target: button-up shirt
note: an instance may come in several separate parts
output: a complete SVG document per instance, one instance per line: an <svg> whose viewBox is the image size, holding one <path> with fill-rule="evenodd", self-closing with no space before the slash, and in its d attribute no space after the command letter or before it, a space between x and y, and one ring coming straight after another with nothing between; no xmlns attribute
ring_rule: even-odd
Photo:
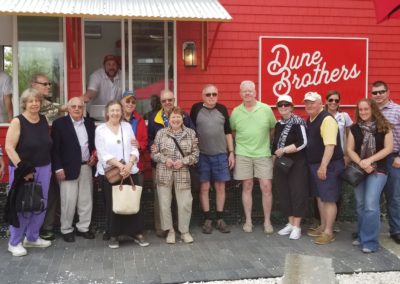
<svg viewBox="0 0 400 284"><path fill-rule="evenodd" d="M398 154L400 157L400 105L397 104L392 101L389 101L386 105L381 108L381 110L386 119L392 124L393 130L392 128L393 134L393 152Z"/></svg>
<svg viewBox="0 0 400 284"><path fill-rule="evenodd" d="M87 162L90 158L89 146L88 141L88 136L85 125L84 126L84 121L83 117L80 121L76 121L70 116L71 119L81 148L82 162Z"/></svg>

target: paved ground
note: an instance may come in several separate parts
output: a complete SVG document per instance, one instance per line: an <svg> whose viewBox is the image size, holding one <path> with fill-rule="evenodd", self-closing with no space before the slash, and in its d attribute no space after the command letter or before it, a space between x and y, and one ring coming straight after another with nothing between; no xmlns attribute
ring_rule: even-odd
<svg viewBox="0 0 400 284"><path fill-rule="evenodd" d="M217 280L222 279L237 279L282 276L284 269L285 257L287 253L292 253L333 258L333 265L336 273L350 273L364 271L400 271L400 259L384 247L377 253L367 255L360 252L358 248L352 246L350 235L356 224L343 223L339 225L342 230L337 236L337 242L324 246L315 246L310 237L304 236L296 242L275 234L268 236L263 234L261 226L256 226L255 231L249 234L243 233L240 226L233 226L231 234L222 234L217 231L210 235L203 235L198 227L191 228L196 243L189 245L179 242L174 245L166 245L163 239L156 238L152 231L147 234L152 246L142 248L132 242L124 242L118 250L109 249L98 234L96 240L85 240L77 237L77 242L69 244L58 238L49 249L29 249L29 255L21 258L13 257L7 251L7 239L0 240L0 283L173 283ZM383 234L382 243L393 252L399 254L399 247ZM385 225L381 232L386 231Z"/></svg>

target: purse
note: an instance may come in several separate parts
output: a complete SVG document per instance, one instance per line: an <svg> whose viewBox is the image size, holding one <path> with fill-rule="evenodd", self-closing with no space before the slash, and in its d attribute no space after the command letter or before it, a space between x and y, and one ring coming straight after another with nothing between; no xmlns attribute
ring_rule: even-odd
<svg viewBox="0 0 400 284"><path fill-rule="evenodd" d="M115 214L126 215L136 214L140 209L140 203L142 191L142 187L134 184L131 176L129 176L130 182L132 184L122 184L124 180L121 180L120 184L112 186L112 209Z"/></svg>
<svg viewBox="0 0 400 284"><path fill-rule="evenodd" d="M110 184L114 184L121 181L123 177L122 176L120 173L120 169L116 166L112 165L104 170L106 179L107 179ZM124 163L124 161L122 159L120 162Z"/></svg>
<svg viewBox="0 0 400 284"><path fill-rule="evenodd" d="M42 187L40 183L33 181L28 181L19 184L17 189L16 201L15 205L16 211L22 213L23 215L26 213L33 213L40 214L46 210L44 197L43 196Z"/></svg>
<svg viewBox="0 0 400 284"><path fill-rule="evenodd" d="M275 166L281 170L285 173L287 174L290 170L294 163L294 162L292 159L285 156L281 156L275 160Z"/></svg>
<svg viewBox="0 0 400 284"><path fill-rule="evenodd" d="M343 173L341 175L342 180L343 180L351 185L355 187L359 184L367 177L368 173L366 172L354 162L350 162L347 166Z"/></svg>
<svg viewBox="0 0 400 284"><path fill-rule="evenodd" d="M199 186L198 186L200 182L199 180L199 176L197 171L196 166L192 165L190 167L189 165L189 170L191 181L191 188L194 189L198 189L199 191ZM186 157L185 156L177 140L173 137L171 137L173 140L178 149L182 156L182 157Z"/></svg>

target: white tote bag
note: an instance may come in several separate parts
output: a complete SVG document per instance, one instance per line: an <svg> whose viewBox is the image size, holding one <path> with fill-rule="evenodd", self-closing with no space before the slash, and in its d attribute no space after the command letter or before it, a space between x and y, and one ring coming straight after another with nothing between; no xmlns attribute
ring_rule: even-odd
<svg viewBox="0 0 400 284"><path fill-rule="evenodd" d="M141 186L134 185L133 180L129 176L131 184L127 185L122 185L123 179L120 184L112 186L112 209L115 214L125 215L129 215L136 214L140 209L140 203L142 190Z"/></svg>

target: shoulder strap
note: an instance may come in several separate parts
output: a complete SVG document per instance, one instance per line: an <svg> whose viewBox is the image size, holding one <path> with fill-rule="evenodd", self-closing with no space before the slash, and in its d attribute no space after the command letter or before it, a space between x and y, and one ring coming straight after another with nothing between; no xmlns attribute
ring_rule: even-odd
<svg viewBox="0 0 400 284"><path fill-rule="evenodd" d="M177 140L172 136L170 136L173 140L182 156L182 157L186 157L185 156Z"/></svg>

